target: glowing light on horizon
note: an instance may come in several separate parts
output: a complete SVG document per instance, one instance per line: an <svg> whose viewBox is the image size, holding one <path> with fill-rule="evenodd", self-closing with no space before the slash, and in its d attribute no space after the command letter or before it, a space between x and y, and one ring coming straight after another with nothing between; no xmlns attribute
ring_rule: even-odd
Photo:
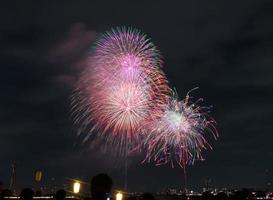
<svg viewBox="0 0 273 200"><path fill-rule="evenodd" d="M116 195L116 200L122 200L123 198L123 194L120 192L119 191Z"/></svg>
<svg viewBox="0 0 273 200"><path fill-rule="evenodd" d="M73 192L76 194L80 192L81 185L77 180L73 185Z"/></svg>

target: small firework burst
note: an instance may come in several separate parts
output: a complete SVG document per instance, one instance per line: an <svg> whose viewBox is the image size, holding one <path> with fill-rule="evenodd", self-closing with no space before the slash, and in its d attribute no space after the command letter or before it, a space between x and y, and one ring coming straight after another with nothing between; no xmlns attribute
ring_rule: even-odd
<svg viewBox="0 0 273 200"><path fill-rule="evenodd" d="M145 160L142 162L149 162L152 160L158 165L170 163L173 168L175 160L183 169L188 165L193 165L195 160L204 160L200 152L204 149L211 148L211 145L205 140L205 133L211 132L215 139L219 136L215 127L215 122L208 114L209 107L204 107L197 105L200 103L201 99L195 102L191 102L188 94L184 100L179 101L175 92L174 95L170 96L164 112L156 116L154 121L149 123L144 139L144 144L147 148L147 154Z"/></svg>

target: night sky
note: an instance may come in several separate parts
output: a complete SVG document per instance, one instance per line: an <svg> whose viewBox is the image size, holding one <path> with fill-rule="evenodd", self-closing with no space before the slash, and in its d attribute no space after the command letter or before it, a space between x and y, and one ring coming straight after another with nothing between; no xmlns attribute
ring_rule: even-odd
<svg viewBox="0 0 273 200"><path fill-rule="evenodd" d="M85 58L97 36L112 27L125 25L135 27L146 33L160 50L164 59L164 70L172 87L174 86L182 99L191 88L199 86L199 90L191 94L195 97L204 97L204 105L213 105L212 116L217 120L220 137L216 142L208 137L215 150L204 152L205 161L196 163L187 169L189 187L197 189L203 188L205 177L211 177L213 186L233 188L249 187L262 188L266 187L266 176L265 169L269 170L268 178L273 178L273 137L272 133L273 97L273 0L235 0L223 1L215 0L143 1L77 1L67 0L63 3L57 1L7 1L0 6L0 165L0 180L8 187L12 162L17 161L17 187L30 186L36 187L34 180L34 171L41 168L44 176L41 185L59 185L68 182L68 178L79 178L88 182L94 174L101 172L109 173L113 177L116 188L123 185L122 165L114 158L81 144L70 116L70 98L74 86L84 65ZM129 190L134 191L160 191L170 187L178 187L183 185L183 171L178 167L161 166L156 167L152 164L140 164L142 155L129 159Z"/></svg>

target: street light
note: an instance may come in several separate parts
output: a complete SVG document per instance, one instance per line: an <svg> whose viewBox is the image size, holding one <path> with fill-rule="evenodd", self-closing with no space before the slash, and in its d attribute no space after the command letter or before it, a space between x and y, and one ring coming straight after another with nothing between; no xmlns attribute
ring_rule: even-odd
<svg viewBox="0 0 273 200"><path fill-rule="evenodd" d="M80 192L80 188L81 186L80 182L76 181L75 183L74 181L73 188L73 192L76 194Z"/></svg>

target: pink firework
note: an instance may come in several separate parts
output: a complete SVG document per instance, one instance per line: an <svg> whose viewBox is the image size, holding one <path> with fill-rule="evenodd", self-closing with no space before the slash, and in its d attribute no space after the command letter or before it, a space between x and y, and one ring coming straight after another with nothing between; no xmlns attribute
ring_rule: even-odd
<svg viewBox="0 0 273 200"><path fill-rule="evenodd" d="M115 147L119 150L125 146L131 147L134 143L138 143L140 130L144 128L142 124L150 119L152 113L159 112L164 106L166 102L166 96L169 92L169 88L164 74L161 70L162 65L160 54L154 45L145 36L135 29L120 28L107 32L97 41L95 49L90 56L87 68L83 72L72 100L72 108L75 121L80 126L79 133L84 133L86 136L85 140L94 136L96 142L103 142L107 146Z"/></svg>
<svg viewBox="0 0 273 200"><path fill-rule="evenodd" d="M174 165L174 161L184 168L188 165L193 165L196 160L203 160L201 153L202 150L207 148L211 149L211 145L205 140L205 133L211 132L215 139L219 136L215 127L215 121L209 116L207 112L209 108L199 106L201 99L191 104L189 95L182 101L177 100L177 94L172 96L171 95L167 104L166 103L165 111L157 116L156 119L148 124L147 132L144 139L144 144L147 148L147 154L145 160L142 162L149 162L152 160L158 165L170 163L173 168Z"/></svg>

